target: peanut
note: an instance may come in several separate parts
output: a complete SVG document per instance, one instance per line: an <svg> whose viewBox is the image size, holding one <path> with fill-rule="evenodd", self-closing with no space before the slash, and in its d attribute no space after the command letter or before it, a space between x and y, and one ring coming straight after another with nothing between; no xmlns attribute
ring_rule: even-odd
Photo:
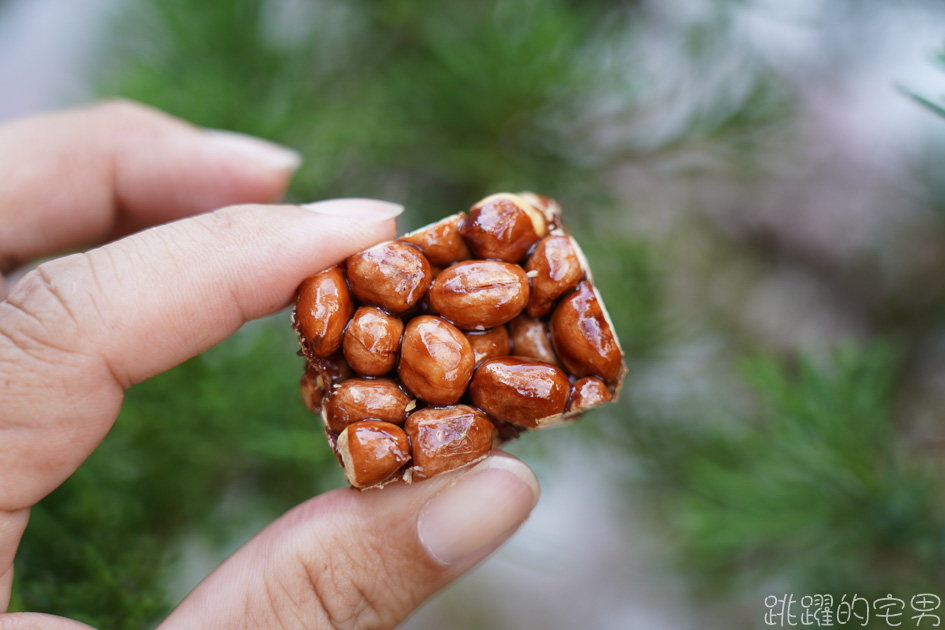
<svg viewBox="0 0 945 630"><path fill-rule="evenodd" d="M412 446L413 464L413 478L422 479L480 460L491 450L497 437L496 428L485 414L467 405L457 405L452 407L428 408L416 412L408 417L404 428Z"/></svg>
<svg viewBox="0 0 945 630"><path fill-rule="evenodd" d="M612 395L603 381L595 377L586 377L576 381L572 386L570 397L567 409L569 411L575 411L587 409L611 401Z"/></svg>
<svg viewBox="0 0 945 630"><path fill-rule="evenodd" d="M522 314L508 323L512 345L512 354L519 356L532 358L561 368L561 366L551 344L548 326L544 321L537 320Z"/></svg>
<svg viewBox="0 0 945 630"><path fill-rule="evenodd" d="M488 330L479 332L467 332L465 335L473 350L474 354L474 361L476 365L487 359L509 355L511 350L509 330L504 326L499 326Z"/></svg>
<svg viewBox="0 0 945 630"><path fill-rule="evenodd" d="M584 273L570 237L565 235L549 235L542 239L529 257L525 267L527 274L531 279L531 290L527 309L528 315L534 318L542 317L550 312L554 301L566 292L575 287L584 277Z"/></svg>
<svg viewBox="0 0 945 630"><path fill-rule="evenodd" d="M459 230L466 218L465 213L459 213L407 235L402 236L399 240L416 245L433 266L444 267L459 261L466 260L472 257L469 249L460 234Z"/></svg>
<svg viewBox="0 0 945 630"><path fill-rule="evenodd" d="M370 379L354 378L345 381L333 389L323 401L327 428L334 433L341 433L349 424L368 419L382 420L393 424L402 425L407 417L407 407L412 399L391 379Z"/></svg>
<svg viewBox="0 0 945 630"><path fill-rule="evenodd" d="M374 307L361 306L356 312L345 331L343 339L343 351L349 365L358 373L368 376L381 376L389 372L395 367L404 327L402 320Z"/></svg>
<svg viewBox="0 0 945 630"><path fill-rule="evenodd" d="M336 453L344 468L345 475L351 485L361 489L381 485L396 478L402 469L410 460L410 448L406 434L400 427L386 422L367 420L350 424L337 438Z"/></svg>
<svg viewBox="0 0 945 630"><path fill-rule="evenodd" d="M470 385L470 393L474 404L494 418L529 428L538 427L543 420L559 416L564 412L570 389L568 377L561 369L545 363L512 357L505 357L487 361L480 365Z"/></svg>
<svg viewBox="0 0 945 630"><path fill-rule="evenodd" d="M403 339L398 373L403 384L413 395L434 405L455 404L463 394L471 378L475 364L473 351L468 341L459 330L441 318L428 315L421 315L411 320L406 327Z"/></svg>
<svg viewBox="0 0 945 630"><path fill-rule="evenodd" d="M429 262L417 248L401 242L394 241L381 244L348 258L346 262L347 275L351 290L357 299L365 304L381 307L396 315L411 309L424 296L432 282L432 272Z"/></svg>
<svg viewBox="0 0 945 630"><path fill-rule="evenodd" d="M461 234L475 257L485 259L496 259L511 263L519 263L538 239L545 234L547 228L544 216L519 196L507 193L499 193L485 198L472 207L460 231Z"/></svg>
<svg viewBox="0 0 945 630"><path fill-rule="evenodd" d="M481 330L498 326L510 321L524 309L529 297L529 285L527 276L520 266L498 261L467 261L453 265L439 274L430 291L430 304L434 311L463 330Z"/></svg>
<svg viewBox="0 0 945 630"><path fill-rule="evenodd" d="M300 286L295 311L295 317L301 342L310 355L316 357L327 357L340 348L344 329L354 310L350 294L346 284L344 275L340 268L333 267L304 280Z"/></svg>
<svg viewBox="0 0 945 630"><path fill-rule="evenodd" d="M589 282L583 280L575 290L563 298L555 310L550 323L551 338L554 349L564 367L576 377L597 376L608 382L614 381L618 376L622 367L622 355L613 331L603 314L603 310Z"/></svg>

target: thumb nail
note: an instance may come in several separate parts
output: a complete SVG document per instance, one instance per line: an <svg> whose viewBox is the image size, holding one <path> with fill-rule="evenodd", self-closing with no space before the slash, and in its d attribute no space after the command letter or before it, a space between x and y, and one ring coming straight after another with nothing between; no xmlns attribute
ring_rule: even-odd
<svg viewBox="0 0 945 630"><path fill-rule="evenodd" d="M386 201L362 198L345 198L321 201L313 203L302 204L302 207L322 215L340 217L355 220L362 220L374 222L379 222L394 218L402 213L404 209L402 205Z"/></svg>
<svg viewBox="0 0 945 630"><path fill-rule="evenodd" d="M302 162L301 155L293 149L253 136L227 130L207 129L205 131L210 140L219 147L233 153L237 153L249 159L260 163L270 168L279 170L296 171Z"/></svg>
<svg viewBox="0 0 945 630"><path fill-rule="evenodd" d="M471 557L480 555L497 546L525 520L537 502L539 493L537 481L531 471L520 461L506 456L491 456L466 474L455 484L433 498L424 508L418 520L418 535L421 543L435 560L444 565L451 565Z"/></svg>

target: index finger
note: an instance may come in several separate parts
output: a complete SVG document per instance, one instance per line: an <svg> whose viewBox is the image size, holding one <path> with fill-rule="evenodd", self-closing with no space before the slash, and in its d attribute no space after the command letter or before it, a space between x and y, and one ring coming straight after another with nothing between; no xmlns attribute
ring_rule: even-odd
<svg viewBox="0 0 945 630"><path fill-rule="evenodd" d="M34 504L70 475L103 438L117 415L125 388L194 356L230 335L245 321L270 314L288 305L303 278L392 235L398 205L368 200L345 200L312 210L294 206L240 206L156 227L94 250L45 263L14 286L7 301L0 302L0 380L6 400L0 412L0 510L11 512Z"/></svg>
<svg viewBox="0 0 945 630"><path fill-rule="evenodd" d="M238 203L270 203L282 196L291 173L300 162L297 152L245 135L202 130L161 112L134 103L115 101L75 110L41 115L0 126L0 170L5 178L0 195L0 274L23 262L79 246L87 246L133 230Z"/></svg>

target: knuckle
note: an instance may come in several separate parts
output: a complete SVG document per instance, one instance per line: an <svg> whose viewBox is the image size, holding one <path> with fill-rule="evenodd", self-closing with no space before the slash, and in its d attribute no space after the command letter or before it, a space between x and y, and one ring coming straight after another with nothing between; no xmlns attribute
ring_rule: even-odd
<svg viewBox="0 0 945 630"><path fill-rule="evenodd" d="M7 359L16 362L25 356L44 365L52 364L73 366L87 363L79 357L91 358L97 356L96 349L88 347L89 341L97 338L98 326L109 325L96 297L100 288L99 272L87 254L76 254L65 258L44 263L27 273L12 287L9 295L0 305L0 335L9 349L19 351L19 355L3 352Z"/></svg>
<svg viewBox="0 0 945 630"><path fill-rule="evenodd" d="M100 102L90 107L87 111L90 121L93 125L115 136L120 140L128 134L137 137L152 138L176 130L189 128L189 125L162 111L134 101L123 99L113 99Z"/></svg>
<svg viewBox="0 0 945 630"><path fill-rule="evenodd" d="M83 298L80 292L84 284L72 270L73 265L61 265L69 260L45 262L27 273L12 289L6 302L35 324L31 328L39 327L47 335L62 338L68 338L78 324L77 315L81 310L80 302ZM79 258L83 255L73 255Z"/></svg>
<svg viewBox="0 0 945 630"><path fill-rule="evenodd" d="M152 119L157 115L157 111L143 104L124 98L112 98L100 102L94 105L91 109L96 115L100 116L103 120L124 122L131 121L139 121L143 119Z"/></svg>
<svg viewBox="0 0 945 630"><path fill-rule="evenodd" d="M239 204L219 208L211 212L193 217L195 221L200 221L213 233L218 235L222 232L227 238L231 236L246 236L248 219L252 218L254 206L250 205Z"/></svg>

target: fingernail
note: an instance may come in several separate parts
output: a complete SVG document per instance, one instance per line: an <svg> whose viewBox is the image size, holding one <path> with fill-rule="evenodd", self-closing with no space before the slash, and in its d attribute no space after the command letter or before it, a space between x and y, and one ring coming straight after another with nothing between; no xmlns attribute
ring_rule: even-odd
<svg viewBox="0 0 945 630"><path fill-rule="evenodd" d="M207 129L206 132L213 142L222 148L263 164L272 169L294 171L298 169L302 162L301 154L290 148L252 136L227 130Z"/></svg>
<svg viewBox="0 0 945 630"><path fill-rule="evenodd" d="M418 519L418 535L421 543L435 560L444 565L451 565L495 547L522 523L537 503L539 491L537 482L529 469L519 461L506 456L491 456L461 478L458 482L430 500Z"/></svg>
<svg viewBox="0 0 945 630"><path fill-rule="evenodd" d="M386 201L362 198L343 198L305 204L301 206L318 214L375 222L379 222L394 218L402 213L404 209L402 205Z"/></svg>

